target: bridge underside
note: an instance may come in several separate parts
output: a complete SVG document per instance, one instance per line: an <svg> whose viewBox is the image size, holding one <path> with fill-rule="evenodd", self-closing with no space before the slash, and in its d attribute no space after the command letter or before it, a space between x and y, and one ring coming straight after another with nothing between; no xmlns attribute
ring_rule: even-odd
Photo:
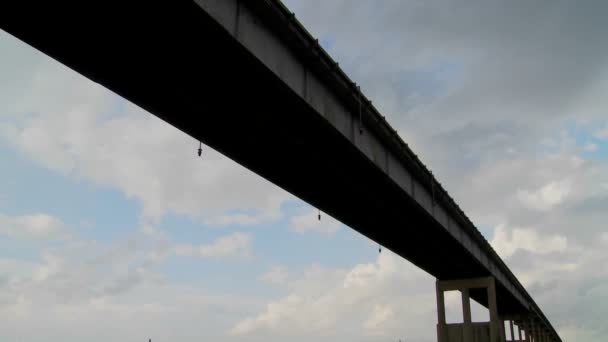
<svg viewBox="0 0 608 342"><path fill-rule="evenodd" d="M421 207L320 115L288 87L192 1L149 2L141 6L126 1L112 5L101 2L95 7L88 4L20 3L21 9L12 9L1 14L4 29L82 74L106 87L302 199L321 209L364 235L380 243L441 280L487 277L489 272ZM527 311L499 283L496 287L499 315L517 314ZM471 297L487 307L487 292L471 290ZM32 11L47 15L32 22L25 21Z"/></svg>

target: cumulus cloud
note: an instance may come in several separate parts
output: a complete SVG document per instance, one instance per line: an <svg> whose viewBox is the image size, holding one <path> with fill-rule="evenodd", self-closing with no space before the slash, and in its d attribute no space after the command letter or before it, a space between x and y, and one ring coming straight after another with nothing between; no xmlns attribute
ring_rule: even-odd
<svg viewBox="0 0 608 342"><path fill-rule="evenodd" d="M369 317L364 323L364 328L369 331L374 332L381 334L385 333L383 330L383 325L389 320L393 318L394 312L390 306L386 305L375 305Z"/></svg>
<svg viewBox="0 0 608 342"><path fill-rule="evenodd" d="M403 336L424 341L434 340L434 334L429 334L435 324L434 306L424 304L434 302L434 282L432 278L400 258L387 251L379 255L375 263L356 265L350 269L333 269L313 268L300 277L286 283L288 294L267 304L265 308L255 315L245 318L235 324L231 331L233 335L243 338L270 336L291 336L297 338L302 335L322 341L329 341L337 336L362 341L374 340L378 335L395 337ZM413 319L421 325L403 325L410 319Z"/></svg>
<svg viewBox="0 0 608 342"><path fill-rule="evenodd" d="M299 233L303 233L313 231L329 235L333 234L341 227L341 223L325 213L320 213L316 210L311 210L292 216L290 219L290 224L293 230ZM321 219L319 219L319 215L321 215Z"/></svg>
<svg viewBox="0 0 608 342"><path fill-rule="evenodd" d="M584 147L583 149L588 152L593 152L597 151L598 147L598 145L594 143L587 143Z"/></svg>
<svg viewBox="0 0 608 342"><path fill-rule="evenodd" d="M238 225L242 226L251 225L257 225L269 221L275 221L279 219L282 215L279 211L278 207L274 209L277 209L259 215L241 214L240 213L234 214L229 214L216 216L205 220L206 224L214 226L221 226Z"/></svg>
<svg viewBox="0 0 608 342"><path fill-rule="evenodd" d="M0 235L4 235L12 238L33 239L47 239L64 237L67 232L67 226L59 219L44 213L40 213L31 215L17 216L13 217L0 214Z"/></svg>
<svg viewBox="0 0 608 342"><path fill-rule="evenodd" d="M548 237L542 236L532 229L513 228L509 228L505 225L499 225L494 232L494 236L491 242L492 247L505 259L513 255L519 249L525 250L531 253L540 254L545 254L555 252L564 252L568 246L566 237L557 235Z"/></svg>
<svg viewBox="0 0 608 342"><path fill-rule="evenodd" d="M192 256L214 258L246 257L251 254L251 235L244 233L239 232L217 238L214 242L197 246L189 245L179 245L175 247L175 254L179 256Z"/></svg>
<svg viewBox="0 0 608 342"><path fill-rule="evenodd" d="M85 179L97 184L118 189L126 195L142 202L144 216L156 221L166 212L201 217L220 215L220 219L211 219L212 223L253 223L280 217L279 210L280 203L289 198L286 193L214 151L207 149L204 159L195 158L195 141L156 118L130 105L127 114L117 117L103 118L104 108L90 102L91 108L72 108L71 97L66 96L66 103L63 111L51 112L47 109L39 108L35 115L19 125L5 125L5 139L34 160L53 170ZM253 212L246 221L241 218L227 219L223 212L237 208L249 209ZM91 88L91 84L83 82L82 89ZM113 97L107 96L108 106Z"/></svg>
<svg viewBox="0 0 608 342"><path fill-rule="evenodd" d="M260 280L268 283L281 285L286 283L289 277L289 273L287 269L281 266L275 266L266 273L259 277Z"/></svg>
<svg viewBox="0 0 608 342"><path fill-rule="evenodd" d="M579 337L589 341L600 341L608 331L601 318L601 313L605 312L608 308L599 298L605 297L608 292L608 286L605 285L608 274L604 265L608 260L605 250L608 246L604 240L598 238L596 241L579 244L568 244L568 248L556 252L541 254L521 250L516 252L507 260L518 277L545 310L552 321L557 323L556 327L564 339L575 337Z"/></svg>
<svg viewBox="0 0 608 342"><path fill-rule="evenodd" d="M204 288L172 283L156 279L149 270L135 270L137 280L121 280L120 274L108 274L102 271L107 265L84 269L77 258L61 260L44 259L40 264L19 262L20 275L12 273L8 282L0 282L0 319L3 323L2 338L9 341L15 340L36 341L42 336L46 339L78 341L85 340L100 342L120 337L131 340L147 339L160 340L187 340L193 337L215 340L223 338L233 312L242 312L258 305L255 298L235 295L231 296L215 293ZM14 262L0 258L0 267L6 272L7 266ZM39 269L50 269L43 278L36 275ZM127 289L124 283L136 282ZM31 323L36 321L36 328L32 329ZM95 293L89 289L99 289Z"/></svg>
<svg viewBox="0 0 608 342"><path fill-rule="evenodd" d="M260 305L255 297L233 295L173 281L158 271L168 253L159 253L165 250L172 250L176 247L164 234L153 227L141 227L126 238L108 242L101 242L74 237L60 246L46 246L41 252L41 256L28 261L5 255L0 257L0 320L4 323L1 335L3 339L33 341L38 340L41 336L54 339L104 341L118 336L134 340L151 337L167 340L184 340L194 336L218 340L223 338L237 313L246 312ZM226 257L248 250L249 235L236 233L219 238L207 245L201 245L196 251L196 256L215 257ZM31 329L31 322L36 322L36 329ZM203 329L200 322L206 322Z"/></svg>
<svg viewBox="0 0 608 342"><path fill-rule="evenodd" d="M166 213L182 214L204 219L217 224L253 224L280 219L280 204L292 198L289 194L208 147L204 147L204 158L195 157L198 142L154 116L123 100L106 89L47 58L32 53L30 48L1 33L2 45L15 60L22 55L34 60L20 73L9 72L12 66L3 63L0 70L4 76L0 82L0 88L19 92L18 101L11 101L10 111L0 113L0 139L33 161L53 171L88 181L99 186L116 189L141 202L143 207L142 217L156 222ZM239 211L248 214L232 216Z"/></svg>
<svg viewBox="0 0 608 342"><path fill-rule="evenodd" d="M599 139L606 140L604 139L608 139L608 126L604 128L595 132L594 136Z"/></svg>
<svg viewBox="0 0 608 342"><path fill-rule="evenodd" d="M551 182L538 189L531 191L530 190L518 189L517 196L522 203L527 207L536 210L543 211L548 210L562 202L570 191L571 184L568 180L556 182Z"/></svg>

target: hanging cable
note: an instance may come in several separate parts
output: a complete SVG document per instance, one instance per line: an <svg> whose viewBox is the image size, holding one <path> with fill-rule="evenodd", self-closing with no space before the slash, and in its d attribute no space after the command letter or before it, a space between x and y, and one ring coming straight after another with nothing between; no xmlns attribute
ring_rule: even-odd
<svg viewBox="0 0 608 342"><path fill-rule="evenodd" d="M202 143L203 142L199 141L198 156L201 157L202 153Z"/></svg>
<svg viewBox="0 0 608 342"><path fill-rule="evenodd" d="M318 210L318 219L320 222L321 218L321 213L319 208Z"/></svg>
<svg viewBox="0 0 608 342"><path fill-rule="evenodd" d="M382 251L380 243L378 246L378 252L381 253Z"/></svg>

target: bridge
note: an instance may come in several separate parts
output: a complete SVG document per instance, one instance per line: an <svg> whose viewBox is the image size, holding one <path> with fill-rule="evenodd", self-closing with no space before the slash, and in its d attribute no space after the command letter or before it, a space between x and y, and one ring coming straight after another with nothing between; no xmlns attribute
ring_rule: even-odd
<svg viewBox="0 0 608 342"><path fill-rule="evenodd" d="M100 2L19 2L0 6L0 28L185 132L391 250L437 278L437 341L506 341L505 321L509 322L512 341L561 341L554 328L530 295L439 182L354 83L285 6L277 0L186 0L138 2L109 0ZM446 324L443 291L461 290L464 322L460 324ZM471 323L470 298L489 309L489 322Z"/></svg>

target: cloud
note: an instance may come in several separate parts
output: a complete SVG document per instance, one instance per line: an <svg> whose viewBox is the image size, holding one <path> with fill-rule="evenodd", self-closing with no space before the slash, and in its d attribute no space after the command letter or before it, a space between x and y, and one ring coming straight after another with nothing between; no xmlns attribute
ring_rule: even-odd
<svg viewBox="0 0 608 342"><path fill-rule="evenodd" d="M3 323L2 335L3 340L37 341L42 336L47 339L77 341L85 339L96 342L106 341L118 337L133 340L153 338L151 340L187 340L193 336L213 340L223 339L225 335L223 328L229 325L235 312L245 312L258 305L254 298L234 295L230 296L212 292L200 286L191 286L155 280L148 275L140 274L141 279L128 291L113 291L110 285L120 283L120 279L103 275L91 277L91 272L99 272L99 268L87 272L78 266L79 262L64 260L65 264L54 271L53 275L37 279L33 276L37 268L46 265L23 265L21 278L13 275L7 284L0 283L0 318ZM79 294L68 297L58 295L57 288L63 282L74 282L70 290ZM92 288L108 289L104 292L82 294L83 290ZM0 267L5 270L6 259L0 259ZM36 322L36 329L31 328L31 322ZM77 267L73 272L70 267Z"/></svg>
<svg viewBox="0 0 608 342"><path fill-rule="evenodd" d="M282 213L280 212L277 204L276 210L272 210L264 213L255 215L238 213L234 214L221 215L205 220L205 224L215 226L223 226L236 225L243 226L258 225L266 222L279 220L282 216Z"/></svg>
<svg viewBox="0 0 608 342"><path fill-rule="evenodd" d="M597 151L598 147L598 145L594 143L588 143L583 147L584 151L591 152Z"/></svg>
<svg viewBox="0 0 608 342"><path fill-rule="evenodd" d="M163 249L171 249L174 245L160 232L152 227L142 227L127 237L104 243L75 237L58 246L52 244L42 247L40 260L33 256L32 261L25 261L6 256L0 257L0 319L4 324L2 339L32 341L39 340L40 336L53 339L74 340L106 341L117 336L130 339L149 338L167 340L184 340L194 336L217 340L225 337L225 332L238 314L258 307L259 303L254 297L231 295L207 289L200 285L193 286L167 278L158 268L166 258L158 258L159 246L166 245ZM231 234L201 247L199 253L206 256L225 256L236 250L242 251L247 249L248 236L241 234ZM213 328L200 328L201 320ZM35 329L30 329L33 321L38 322Z"/></svg>
<svg viewBox="0 0 608 342"><path fill-rule="evenodd" d="M260 276L259 279L260 280L267 283L281 285L286 283L289 278L289 273L285 267L279 266L275 266L266 273Z"/></svg>
<svg viewBox="0 0 608 342"><path fill-rule="evenodd" d="M232 234L220 237L210 244L197 246L189 245L179 245L175 247L175 254L178 256L194 256L208 258L219 258L242 257L248 257L251 253L251 242L252 238L250 234L238 232Z"/></svg>
<svg viewBox="0 0 608 342"><path fill-rule="evenodd" d="M309 210L311 211L304 212L291 217L290 221L290 225L293 230L299 233L303 233L313 231L328 235L334 234L341 227L341 223L330 216L326 214L321 214L316 210ZM320 220L318 215L322 215Z"/></svg>
<svg viewBox="0 0 608 342"><path fill-rule="evenodd" d="M3 34L1 44L16 60L22 55L29 59L36 56L20 73L12 73L8 64L0 65L0 73L6 76L0 80L0 89L10 89L19 93L18 100L6 100L11 103L0 115L0 140L34 162L50 170L92 183L101 187L120 190L127 197L135 199L142 204L142 217L155 223L167 213L190 216L220 225L233 224L255 224L277 220L281 217L280 204L294 197L281 189L206 146L203 159L196 156L198 142L154 116L129 103L97 84L88 80L63 66L39 54L33 54L30 48L8 39ZM231 215L236 212L248 214Z"/></svg>
<svg viewBox="0 0 608 342"><path fill-rule="evenodd" d="M522 189L518 190L517 195L519 199L526 207L540 211L546 211L563 202L570 191L571 185L567 180L562 180L564 181L551 182L534 191L524 190Z"/></svg>
<svg viewBox="0 0 608 342"><path fill-rule="evenodd" d="M507 260L515 273L549 317L564 339L574 336L582 337L590 341L600 341L608 331L600 318L602 313L608 311L608 306L597 298L602 298L608 295L608 286L605 285L608 278L608 273L603 266L608 260L608 256L605 251L608 244L601 239L583 244L577 244L569 243L567 247L547 254L541 254L520 250L511 255Z"/></svg>
<svg viewBox="0 0 608 342"><path fill-rule="evenodd" d="M594 135L596 138L604 140L608 139L608 126L606 126L606 127L596 132Z"/></svg>
<svg viewBox="0 0 608 342"><path fill-rule="evenodd" d="M67 226L59 219L43 213L12 217L0 214L0 235L4 235L13 238L41 240L61 238L66 236L67 232Z"/></svg>
<svg viewBox="0 0 608 342"><path fill-rule="evenodd" d="M555 235L550 237L541 236L535 231L531 229L513 228L509 229L504 225L499 225L495 230L491 244L494 248L503 258L507 258L514 254L519 249L525 250L531 253L538 254L545 254L555 252L563 252L568 247L567 240L564 236Z"/></svg>
<svg viewBox="0 0 608 342"><path fill-rule="evenodd" d="M386 251L379 255L376 262L356 265L349 269L339 269L311 268L298 278L294 278L285 284L289 292L284 296L268 303L265 308L256 314L241 320L233 326L231 333L241 339L262 338L266 336L278 336L298 339L304 336L322 341L329 341L339 336L360 341L372 341L379 335L394 337L402 336L423 341L432 341L434 335L435 317L434 306L424 304L434 302L434 283L433 279L402 259ZM402 322L411 320L417 323L405 325Z"/></svg>
<svg viewBox="0 0 608 342"><path fill-rule="evenodd" d="M373 308L372 312L368 318L364 323L364 328L369 331L378 333L383 335L383 325L389 320L393 318L394 312L390 306L386 305L377 305Z"/></svg>

